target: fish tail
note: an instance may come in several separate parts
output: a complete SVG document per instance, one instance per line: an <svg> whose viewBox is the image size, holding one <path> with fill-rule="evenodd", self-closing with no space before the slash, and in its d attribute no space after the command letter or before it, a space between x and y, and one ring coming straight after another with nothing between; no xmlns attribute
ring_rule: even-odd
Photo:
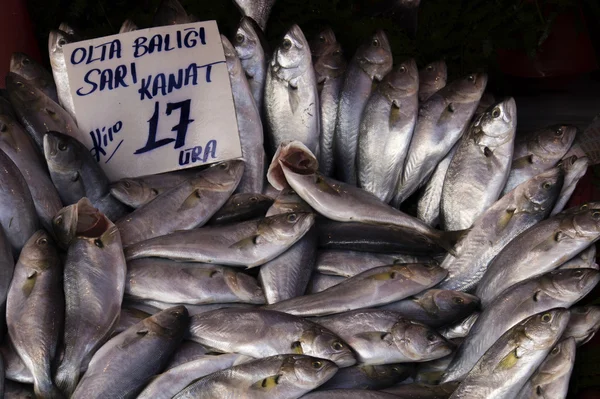
<svg viewBox="0 0 600 399"><path fill-rule="evenodd" d="M65 395L55 386L49 378L42 381L35 381L34 387L34 391L37 398L48 399L65 399Z"/></svg>
<svg viewBox="0 0 600 399"><path fill-rule="evenodd" d="M65 395L60 397L70 397L74 392L80 377L80 372L79 367L71 365L72 364L62 363L59 367L56 373L55 378L55 382L57 387Z"/></svg>

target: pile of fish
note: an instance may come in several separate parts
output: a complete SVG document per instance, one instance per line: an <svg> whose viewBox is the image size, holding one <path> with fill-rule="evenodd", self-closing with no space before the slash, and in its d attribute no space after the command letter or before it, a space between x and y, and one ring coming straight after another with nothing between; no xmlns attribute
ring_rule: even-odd
<svg viewBox="0 0 600 399"><path fill-rule="evenodd" d="M0 301L6 305L6 330L1 347L1 387L6 398L368 398L565 398L578 346L590 340L600 326L600 306L576 306L600 280L594 244L600 237L600 202L563 210L589 161L577 155L575 127L558 125L516 136L516 103L511 97L497 101L485 91L487 76L479 72L447 83L445 63L439 60L418 70L414 59L394 65L387 36L379 30L359 47L348 64L330 28L309 43L298 26L292 26L272 53L261 37L272 1L250 8L240 0L243 17L231 43L222 37L238 120L243 158L201 167L110 183L89 150L73 137L78 129L69 92L62 47L79 36L65 24L48 36L52 74L24 54L14 54L0 103ZM194 21L176 1L163 1L155 25ZM409 203L416 204L416 217L407 213ZM120 31L138 29L129 20Z"/></svg>

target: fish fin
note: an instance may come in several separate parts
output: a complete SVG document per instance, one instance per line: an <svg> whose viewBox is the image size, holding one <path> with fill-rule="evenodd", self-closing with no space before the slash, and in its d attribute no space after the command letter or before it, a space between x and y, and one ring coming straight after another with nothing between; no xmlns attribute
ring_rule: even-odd
<svg viewBox="0 0 600 399"><path fill-rule="evenodd" d="M387 272L375 274L368 277L369 279L376 280L382 280L380 281L389 280L395 279L398 273L395 271L390 271L392 272Z"/></svg>
<svg viewBox="0 0 600 399"><path fill-rule="evenodd" d="M278 375L273 375L265 378L254 383L251 387L255 389L268 390L272 389L278 385L279 381L279 378L282 376L277 374Z"/></svg>
<svg viewBox="0 0 600 399"><path fill-rule="evenodd" d="M245 249L249 247L253 246L257 244L260 237L260 235L252 235L234 243L229 246L229 248L236 249Z"/></svg>
<svg viewBox="0 0 600 399"><path fill-rule="evenodd" d="M201 193L199 189L196 189L185 199L179 208L178 211L184 211L189 210L195 208L198 204L202 202Z"/></svg>
<svg viewBox="0 0 600 399"><path fill-rule="evenodd" d="M356 338L362 339L366 341L377 342L382 341L390 343L393 341L393 335L385 331L367 331L369 332L364 332L354 335L355 339Z"/></svg>
<svg viewBox="0 0 600 399"><path fill-rule="evenodd" d="M149 333L148 329L144 327L138 330L135 335L130 335L126 337L125 338L123 342L119 345L119 348L123 349L128 347L129 346L134 344L144 337Z"/></svg>
<svg viewBox="0 0 600 399"><path fill-rule="evenodd" d="M37 278L37 271L33 270L27 273L27 279L24 283L22 287L23 292L26 297L28 297L34 289Z"/></svg>
<svg viewBox="0 0 600 399"><path fill-rule="evenodd" d="M390 112L389 119L388 124L389 122L389 130L391 131L396 124L401 120L403 116L401 112L400 113L400 108L394 103L393 102Z"/></svg>
<svg viewBox="0 0 600 399"><path fill-rule="evenodd" d="M295 114L299 106L300 102L300 100L299 95L297 91L297 87L291 79L289 83L288 98L290 108L293 114Z"/></svg>
<svg viewBox="0 0 600 399"><path fill-rule="evenodd" d="M531 155L527 155L529 156L522 157L512 161L511 169L521 169L525 168L529 166L533 163L533 156Z"/></svg>
<svg viewBox="0 0 600 399"><path fill-rule="evenodd" d="M513 350L508 354L500 361L496 367L496 370L501 371L507 370L512 368L517 364L519 357L517 353L517 349L516 349L514 350Z"/></svg>
<svg viewBox="0 0 600 399"><path fill-rule="evenodd" d="M512 208L506 210L500 217L498 221L496 230L498 233L504 230L511 220L515 213L516 209Z"/></svg>
<svg viewBox="0 0 600 399"><path fill-rule="evenodd" d="M294 353L299 354L304 354L301 342L299 341L295 341L291 344L291 348Z"/></svg>
<svg viewBox="0 0 600 399"><path fill-rule="evenodd" d="M317 174L316 180L316 184L318 188L322 191L332 195L341 196L340 192L333 186L326 181L320 174Z"/></svg>

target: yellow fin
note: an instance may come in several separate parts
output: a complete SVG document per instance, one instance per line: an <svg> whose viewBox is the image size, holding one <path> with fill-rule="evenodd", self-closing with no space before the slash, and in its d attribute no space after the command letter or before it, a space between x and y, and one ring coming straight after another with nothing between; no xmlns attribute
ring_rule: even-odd
<svg viewBox="0 0 600 399"><path fill-rule="evenodd" d="M179 211L184 211L195 208L202 201L201 194L199 189L196 189L187 197L179 208Z"/></svg>
<svg viewBox="0 0 600 399"><path fill-rule="evenodd" d="M27 297L30 295L34 288L36 281L37 276L37 272L33 272L27 279L23 285L22 289L25 296Z"/></svg>
<svg viewBox="0 0 600 399"><path fill-rule="evenodd" d="M268 390L272 389L278 385L278 380L279 382L280 375L273 375L260 380L253 384L253 387L259 389Z"/></svg>
<svg viewBox="0 0 600 399"><path fill-rule="evenodd" d="M508 354L501 360L496 368L498 370L507 370L513 368L517 363L518 362L517 349L515 349Z"/></svg>

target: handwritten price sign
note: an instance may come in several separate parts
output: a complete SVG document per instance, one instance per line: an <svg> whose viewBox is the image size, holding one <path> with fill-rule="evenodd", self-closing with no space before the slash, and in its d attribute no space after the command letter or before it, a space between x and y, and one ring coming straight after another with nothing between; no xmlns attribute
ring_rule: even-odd
<svg viewBox="0 0 600 399"><path fill-rule="evenodd" d="M122 34L69 44L64 49L71 91L80 132L78 139L88 147L111 181L126 177L135 177L186 168L242 156L230 83L219 33L215 20L196 23L139 30Z"/></svg>

